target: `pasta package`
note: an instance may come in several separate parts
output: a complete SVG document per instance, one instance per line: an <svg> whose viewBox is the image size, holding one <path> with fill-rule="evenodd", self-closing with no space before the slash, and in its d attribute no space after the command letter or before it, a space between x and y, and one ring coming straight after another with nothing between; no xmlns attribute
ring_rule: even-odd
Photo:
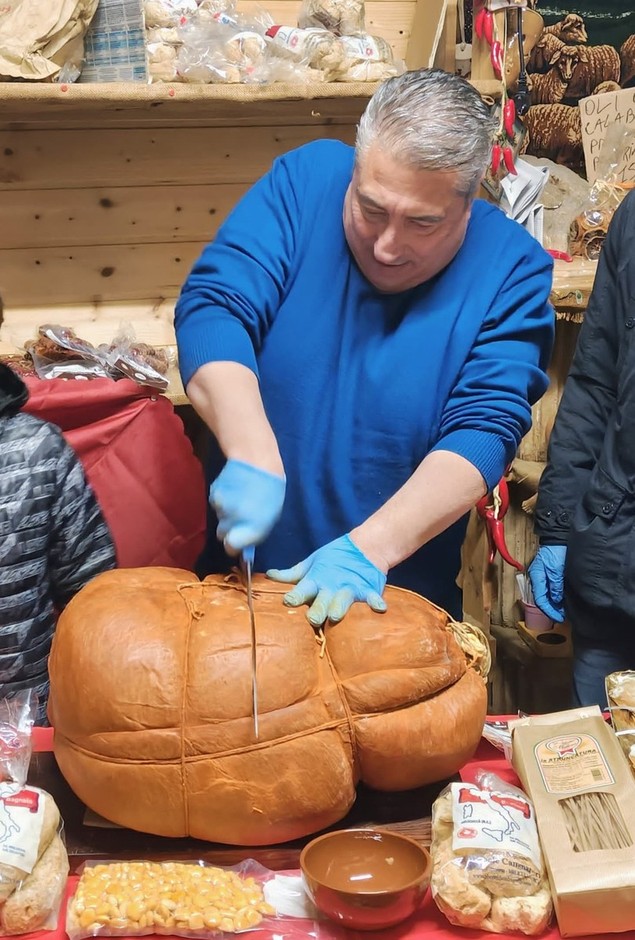
<svg viewBox="0 0 635 940"><path fill-rule="evenodd" d="M597 706L510 721L512 737L512 762L526 792L533 804L560 932L563 937L635 931L635 782L617 737Z"/></svg>

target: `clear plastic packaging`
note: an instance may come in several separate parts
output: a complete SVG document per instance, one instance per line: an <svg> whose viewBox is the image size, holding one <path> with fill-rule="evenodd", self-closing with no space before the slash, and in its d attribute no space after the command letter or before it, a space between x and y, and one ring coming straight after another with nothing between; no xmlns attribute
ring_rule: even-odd
<svg viewBox="0 0 635 940"><path fill-rule="evenodd" d="M364 0L303 0L298 15L298 26L302 28L312 28L325 29L338 36L345 36L365 33L365 9Z"/></svg>
<svg viewBox="0 0 635 940"><path fill-rule="evenodd" d="M598 259L613 215L627 193L635 185L625 179L625 164L630 162L628 155L633 153L635 146L635 131L626 125L615 123L609 128L598 159L597 176L590 190L587 202L570 224L568 244L570 254L594 261Z"/></svg>
<svg viewBox="0 0 635 940"><path fill-rule="evenodd" d="M32 729L36 719L37 709L37 696L32 689L20 691L9 697L0 700L0 799L19 792L26 783L32 750Z"/></svg>
<svg viewBox="0 0 635 940"><path fill-rule="evenodd" d="M121 330L110 345L98 347L100 356L107 366L110 374L117 379L123 376L130 378L138 384L164 390L170 385L166 374L171 363L168 355L163 349L154 347L136 340L133 329L129 327Z"/></svg>
<svg viewBox="0 0 635 940"><path fill-rule="evenodd" d="M491 772L481 769L475 773L475 783L453 783L444 789L433 805L431 854L433 862L431 889L436 904L451 924L498 933L512 931L536 936L545 930L552 916L552 902L537 830L533 806L522 790L507 783Z"/></svg>
<svg viewBox="0 0 635 940"><path fill-rule="evenodd" d="M198 3L194 0L144 0L144 16L146 29L157 28L175 27L197 11Z"/></svg>
<svg viewBox="0 0 635 940"><path fill-rule="evenodd" d="M32 748L31 734L37 711L37 698L33 690L23 690L0 701L0 874L0 936L15 936L39 930L55 930L69 870L67 853L61 836L61 822L59 810L49 793L26 784Z"/></svg>
<svg viewBox="0 0 635 940"><path fill-rule="evenodd" d="M179 76L186 82L215 83L264 82L268 80L267 69L267 43L262 33L227 14L220 14L218 19L192 20L180 30L182 44L178 52L176 64Z"/></svg>
<svg viewBox="0 0 635 940"><path fill-rule="evenodd" d="M64 377L88 379L108 377L108 371L98 352L92 344L78 336L73 329L56 324L43 324L38 331L38 338L32 342L25 343L25 348L33 361L36 373L40 378L47 379Z"/></svg>
<svg viewBox="0 0 635 940"><path fill-rule="evenodd" d="M622 749L629 761L631 768L635 773L635 670L624 670L609 674L605 680L607 699L612 725Z"/></svg>
<svg viewBox="0 0 635 940"><path fill-rule="evenodd" d="M305 894L299 877L282 876L264 867L251 858L233 867L215 866L202 861L182 862L113 861L85 863L74 895L68 903L66 928L69 940L111 936L135 937L150 934L167 935L207 940L220 935L266 929L281 940L302 940L324 936L315 920L316 912Z"/></svg>

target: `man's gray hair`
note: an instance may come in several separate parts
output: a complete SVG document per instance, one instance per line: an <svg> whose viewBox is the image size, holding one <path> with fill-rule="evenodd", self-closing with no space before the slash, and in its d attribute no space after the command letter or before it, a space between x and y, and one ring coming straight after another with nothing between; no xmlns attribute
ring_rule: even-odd
<svg viewBox="0 0 635 940"><path fill-rule="evenodd" d="M457 171L460 191L467 197L474 195L491 157L491 149L496 123L478 92L464 79L439 69L418 69L387 80L377 89L360 120L356 142L356 161L360 160L375 142L396 160L418 169Z"/></svg>

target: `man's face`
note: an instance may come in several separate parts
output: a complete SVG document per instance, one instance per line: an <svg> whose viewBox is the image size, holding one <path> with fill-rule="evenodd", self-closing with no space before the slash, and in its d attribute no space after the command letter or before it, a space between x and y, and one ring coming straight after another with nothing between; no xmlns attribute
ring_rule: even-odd
<svg viewBox="0 0 635 940"><path fill-rule="evenodd" d="M414 169L398 162L374 144L356 166L344 203L343 222L348 245L362 273L380 291L390 293L408 290L432 278L454 258L464 239L471 209L471 200L456 191L457 175L455 171L438 171Z"/></svg>

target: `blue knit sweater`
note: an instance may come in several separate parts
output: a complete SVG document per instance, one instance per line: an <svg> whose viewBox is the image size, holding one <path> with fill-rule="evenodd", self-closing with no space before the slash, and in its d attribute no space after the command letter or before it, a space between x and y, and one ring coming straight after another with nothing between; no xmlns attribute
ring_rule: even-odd
<svg viewBox="0 0 635 940"><path fill-rule="evenodd" d="M256 569L294 565L323 544L360 524L404 484L424 457L435 448L459 453L478 468L490 488L498 481L531 422L530 407L547 389L546 367L553 340L554 316L548 303L553 262L534 239L496 208L476 200L463 246L451 263L431 281L403 293L382 295L363 278L346 244L342 220L343 199L352 174L353 150L340 142L324 140L306 145L276 160L271 171L241 200L197 262L183 288L176 310L176 329L183 383L205 362L227 360L241 363L258 373L265 408L278 441L288 480L283 515L268 539L256 552ZM458 596L455 581L466 520L456 524L389 573L389 581L415 590L457 614ZM212 527L203 571L222 570L228 565ZM212 454L210 477L219 472L223 456Z"/></svg>

